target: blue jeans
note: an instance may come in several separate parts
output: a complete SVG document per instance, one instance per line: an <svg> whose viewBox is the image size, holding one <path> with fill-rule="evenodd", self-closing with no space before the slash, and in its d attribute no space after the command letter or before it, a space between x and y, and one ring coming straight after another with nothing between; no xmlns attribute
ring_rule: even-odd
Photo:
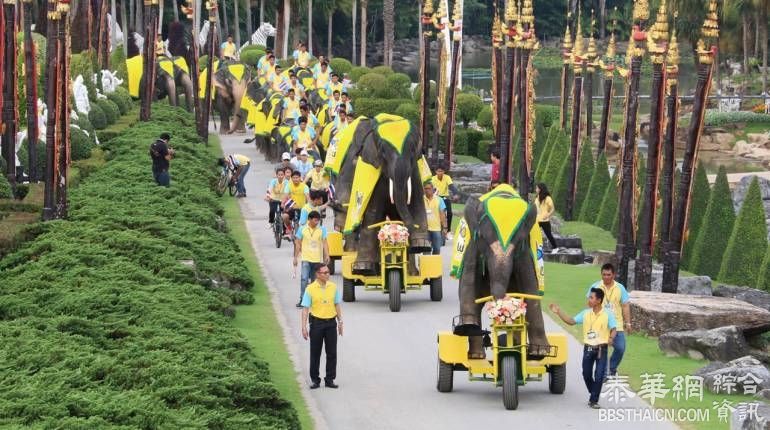
<svg viewBox="0 0 770 430"><path fill-rule="evenodd" d="M170 177L169 173L167 169L163 170L157 170L153 169L153 175L155 180L158 185L168 187L170 186Z"/></svg>
<svg viewBox="0 0 770 430"><path fill-rule="evenodd" d="M618 367L624 355L626 347L626 342L625 333L622 331L618 331L615 338L612 346L613 348L613 352L609 360L609 375L615 375Z"/></svg>
<svg viewBox="0 0 770 430"><path fill-rule="evenodd" d="M436 255L440 254L440 250L443 245L443 236L441 231L429 231L429 235L432 247L432 254Z"/></svg>
<svg viewBox="0 0 770 430"><path fill-rule="evenodd" d="M318 266L322 263L316 263L305 261L301 261L301 287L300 302L304 296L307 285L315 280L315 273Z"/></svg>
<svg viewBox="0 0 770 430"><path fill-rule="evenodd" d="M603 382L607 367L608 346L604 345L605 346L595 347L584 346L583 360L582 364L583 378L590 395L589 401L593 403L598 402L600 395Z"/></svg>
<svg viewBox="0 0 770 430"><path fill-rule="evenodd" d="M237 179L236 188L237 192L241 194L246 194L246 192L244 184L244 179L250 167L250 164L245 164L247 165L243 166L241 171Z"/></svg>

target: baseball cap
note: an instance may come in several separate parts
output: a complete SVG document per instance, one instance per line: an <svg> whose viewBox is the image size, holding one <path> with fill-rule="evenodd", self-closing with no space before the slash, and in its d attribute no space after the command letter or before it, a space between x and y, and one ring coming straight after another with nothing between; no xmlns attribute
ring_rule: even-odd
<svg viewBox="0 0 770 430"><path fill-rule="evenodd" d="M323 164L322 160L318 159L320 160L315 160L314 162L314 166L322 166Z"/></svg>
<svg viewBox="0 0 770 430"><path fill-rule="evenodd" d="M310 154L305 150L302 150L300 154L302 157L302 155L307 156Z"/></svg>
<svg viewBox="0 0 770 430"><path fill-rule="evenodd" d="M288 152L284 152L282 155L282 160L290 160L291 158L290 154Z"/></svg>

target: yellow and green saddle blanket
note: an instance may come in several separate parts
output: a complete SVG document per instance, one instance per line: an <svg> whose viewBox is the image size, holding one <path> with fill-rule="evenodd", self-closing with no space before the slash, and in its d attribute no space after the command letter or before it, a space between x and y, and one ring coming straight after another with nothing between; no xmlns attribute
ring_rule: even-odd
<svg viewBox="0 0 770 430"><path fill-rule="evenodd" d="M483 195L479 199L484 209L483 217L488 218L496 231L498 239L503 249L507 248L524 221L530 207L529 203L525 200L508 184L501 184L491 191ZM459 222L454 235L455 239L452 258L450 275L458 279L462 275L464 254L470 240L476 236L464 218ZM542 245L543 241L539 226L535 224L530 231L529 237L530 247L530 254L538 283L539 294L544 294L544 269Z"/></svg>
<svg viewBox="0 0 770 430"><path fill-rule="evenodd" d="M199 75L199 92L198 96L202 99L205 98L205 91L206 85L207 75L209 71L208 68L204 68ZM220 61L215 59L213 63L214 74L219 69ZM211 87L211 95L213 99L216 89L212 78Z"/></svg>
<svg viewBox="0 0 770 430"><path fill-rule="evenodd" d="M372 165L366 162L359 156L357 162L346 217L344 229L344 234L349 234L360 225L376 184L381 174L381 168Z"/></svg>
<svg viewBox="0 0 770 430"><path fill-rule="evenodd" d="M128 87L129 93L132 97L137 98L139 97L139 93L140 83L143 72L143 55L136 55L136 56L126 59L126 63L128 78Z"/></svg>
<svg viewBox="0 0 770 430"><path fill-rule="evenodd" d="M330 174L339 175L348 151L352 144L356 129L363 120L367 120L367 118L363 116L359 116L342 131L337 133L336 137L337 139L336 144L332 145L330 144L326 154L325 164L325 168Z"/></svg>
<svg viewBox="0 0 770 430"><path fill-rule="evenodd" d="M401 155L403 151L405 142L412 129L411 122L401 117L396 115L381 113L374 117L377 124L375 130L379 137L390 145Z"/></svg>

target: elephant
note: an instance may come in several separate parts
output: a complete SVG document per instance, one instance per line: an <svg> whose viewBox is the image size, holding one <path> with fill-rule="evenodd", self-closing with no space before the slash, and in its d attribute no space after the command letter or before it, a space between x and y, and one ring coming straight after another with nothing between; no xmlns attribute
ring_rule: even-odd
<svg viewBox="0 0 770 430"><path fill-rule="evenodd" d="M155 83L155 93L156 99L161 99L168 96L169 105L176 106L178 102L179 88L183 91L186 97L186 103L188 111L191 110L191 103L193 95L192 81L186 71L187 65L183 57L170 58L165 56L160 56L156 64ZM134 97L138 97L143 91L145 84L143 73L143 59L142 55L136 55L126 60L128 75L129 92Z"/></svg>
<svg viewBox="0 0 770 430"><path fill-rule="evenodd" d="M427 229L427 218L423 196L422 180L418 166L421 150L417 131L413 129L409 121L394 115L381 114L372 119L360 117L353 121L339 136L339 140L329 152L333 157L326 156L328 166L331 158L342 157L338 164L339 168L334 174L335 195L330 204L335 212L335 229L344 231L346 251L357 251L357 257L352 268L353 273L368 275L378 273L379 247L376 231L364 227L382 221L387 217L392 220L402 220L409 231L410 252L423 252L431 249ZM362 173L362 168L379 169L369 186L371 190L369 201L362 204L360 190L356 189L355 176ZM348 140L350 145L344 153L337 153L337 146L345 146ZM360 217L360 222L355 222L356 212Z"/></svg>
<svg viewBox="0 0 770 430"><path fill-rule="evenodd" d="M503 298L508 293L539 294L539 285L537 257L532 255L531 237L539 227L536 222L537 214L536 208L524 199L509 185L503 184L479 198L469 198L465 207L464 222L469 231L467 237L458 231L457 241L465 241L459 280L460 322L455 328L455 334L469 336L469 359L485 358L481 327L481 313L483 305L474 303L476 299L490 295L497 299ZM545 331L540 301L527 299L526 319L528 324L529 358L540 359L548 353L549 347Z"/></svg>
<svg viewBox="0 0 770 430"><path fill-rule="evenodd" d="M216 89L215 102L221 117L221 131L228 134L237 131L244 131L245 119L240 107L244 95L249 85L253 78L253 72L251 68L245 64L238 62L224 62L224 67L219 67L213 77L213 84ZM233 115L233 123L231 124L230 119Z"/></svg>

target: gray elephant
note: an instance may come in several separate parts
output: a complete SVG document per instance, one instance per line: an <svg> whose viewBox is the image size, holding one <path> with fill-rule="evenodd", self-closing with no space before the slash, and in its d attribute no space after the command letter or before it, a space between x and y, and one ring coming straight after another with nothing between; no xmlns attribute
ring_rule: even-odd
<svg viewBox="0 0 770 430"><path fill-rule="evenodd" d="M532 254L530 236L536 224L537 211L535 207L522 198L508 185L503 184L479 198L469 198L466 204L464 217L469 233L462 258L462 266L459 285L460 313L460 323L455 328L455 334L470 336L468 358L485 358L481 326L481 313L483 305L474 303L476 299L489 296L501 299L508 293L539 294L539 285L536 256ZM540 300L526 300L529 344L528 353L530 359L539 359L545 356L549 350L541 307Z"/></svg>
<svg viewBox="0 0 770 430"><path fill-rule="evenodd" d="M167 94L170 105L175 106L179 105L179 98L180 94L184 94L185 98L185 106L188 111L192 111L192 104L194 99L193 84L187 70L189 70L185 59L181 57L170 58L165 56L160 56L157 60L157 84L160 98Z"/></svg>

